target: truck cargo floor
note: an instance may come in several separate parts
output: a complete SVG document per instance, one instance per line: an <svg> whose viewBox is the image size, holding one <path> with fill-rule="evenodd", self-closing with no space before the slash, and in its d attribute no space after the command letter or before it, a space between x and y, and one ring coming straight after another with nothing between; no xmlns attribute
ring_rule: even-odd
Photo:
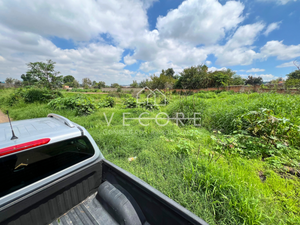
<svg viewBox="0 0 300 225"><path fill-rule="evenodd" d="M96 193L95 193L76 206L66 213L59 218L52 222L50 225L91 225L113 225L118 224L111 216L103 207L95 197L96 197Z"/></svg>

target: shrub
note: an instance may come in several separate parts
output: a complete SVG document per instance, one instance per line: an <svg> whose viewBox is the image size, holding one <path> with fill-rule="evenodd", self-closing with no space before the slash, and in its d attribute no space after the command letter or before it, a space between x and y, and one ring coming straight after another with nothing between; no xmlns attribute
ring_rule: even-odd
<svg viewBox="0 0 300 225"><path fill-rule="evenodd" d="M105 107L112 107L110 108L114 107L115 103L115 101L113 97L107 96L107 97L103 99L103 100L107 102L107 106Z"/></svg>
<svg viewBox="0 0 300 225"><path fill-rule="evenodd" d="M124 104L126 108L136 108L137 106L137 102L135 98L131 97L126 99L125 100L123 103Z"/></svg>
<svg viewBox="0 0 300 225"><path fill-rule="evenodd" d="M279 118L275 117L272 110L266 109L261 108L260 110L256 111L251 111L241 116L235 120L237 131L234 133L239 133L261 138L269 145L277 146L281 144L288 146L289 145L294 145L296 146L300 144L299 142L300 138L299 131L300 133L300 127L295 125L291 123L289 119L283 118Z"/></svg>
<svg viewBox="0 0 300 225"><path fill-rule="evenodd" d="M25 102L29 103L38 102L47 102L58 97L62 97L63 96L59 91L55 91L48 89L43 89L31 88L21 92L21 96L23 97Z"/></svg>
<svg viewBox="0 0 300 225"><path fill-rule="evenodd" d="M166 98L164 98L160 100L160 104L168 105L170 103L168 99Z"/></svg>
<svg viewBox="0 0 300 225"><path fill-rule="evenodd" d="M76 97L58 98L55 99L49 102L48 104L51 108L58 109L68 109L75 110L77 115L87 115L92 113L97 109L100 107L95 103L95 101L85 96L81 95L77 95Z"/></svg>
<svg viewBox="0 0 300 225"><path fill-rule="evenodd" d="M154 110L158 110L159 109L159 105L158 107L153 100L148 99L148 101L139 103L139 105L141 108L145 108L146 110L150 110L150 111Z"/></svg>
<svg viewBox="0 0 300 225"><path fill-rule="evenodd" d="M13 105L22 99L27 103L39 102L43 103L44 102L49 102L49 101L58 97L62 97L63 96L61 93L61 92L48 89L44 88L43 89L35 88L28 88L24 89L20 88L21 89L18 89L12 94L10 96L7 100L7 103L11 106Z"/></svg>

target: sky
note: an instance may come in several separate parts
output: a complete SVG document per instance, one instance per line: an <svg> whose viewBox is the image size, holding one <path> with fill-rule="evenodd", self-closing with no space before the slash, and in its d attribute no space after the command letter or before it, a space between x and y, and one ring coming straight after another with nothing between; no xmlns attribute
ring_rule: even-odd
<svg viewBox="0 0 300 225"><path fill-rule="evenodd" d="M202 64L206 64L211 71L229 68L245 78L250 75L263 77L264 82L284 76L297 68L292 64L294 60L300 61L300 0L243 0L239 1L213 0L118 0L53 0L49 1L37 0L0 0L0 80L4 80L8 77L19 79L28 69L26 64L30 62L44 61L51 59L56 62L56 70L60 71L62 75L73 75L80 83L85 76L96 81L103 81L108 85L112 83L129 84L134 80L140 81L154 74L159 74L162 69L173 68L177 74L185 68Z"/></svg>

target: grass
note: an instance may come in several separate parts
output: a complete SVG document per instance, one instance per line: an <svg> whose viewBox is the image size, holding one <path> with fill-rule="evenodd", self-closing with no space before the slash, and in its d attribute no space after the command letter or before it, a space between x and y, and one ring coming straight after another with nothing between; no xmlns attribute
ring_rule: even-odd
<svg viewBox="0 0 300 225"><path fill-rule="evenodd" d="M67 110L52 110L45 104L36 103L28 104L20 102L11 107L5 104L5 98L11 94L11 90L0 90L0 107L2 111L9 109L11 117L15 120L43 117L52 112L62 115L83 126L88 130L107 159L142 179L194 213L210 224L299 224L300 218L300 199L298 192L300 185L299 178L292 176L285 178L270 168L267 163L259 158L250 159L236 155L224 155L215 151L215 141L211 139L212 129L222 129L226 132L231 132L232 120L242 113L262 107L267 107L273 109L275 114L289 118L295 123L299 125L299 96L272 94L239 94L223 93L209 96L197 95L188 97L172 96L171 104L156 111L150 112L148 116L155 117L159 111L171 114L182 110L186 113L192 113L195 109L203 114L202 128L190 126L178 127L173 121L164 126L158 126L154 120L143 120L149 126L141 126L137 120L128 120L124 122L130 126L123 126L123 113L127 113L126 118L138 117L145 109L125 109L121 104L123 99L116 99L119 104L112 108L100 109L91 115L83 117L75 116L75 112ZM137 156L136 160L129 162L127 158ZM110 120L113 116L109 127L106 120Z"/></svg>

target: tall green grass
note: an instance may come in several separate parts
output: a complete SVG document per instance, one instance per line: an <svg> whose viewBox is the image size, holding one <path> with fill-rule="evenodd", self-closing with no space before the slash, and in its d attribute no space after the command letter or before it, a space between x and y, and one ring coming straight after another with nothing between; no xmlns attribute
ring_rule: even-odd
<svg viewBox="0 0 300 225"><path fill-rule="evenodd" d="M52 110L45 104L36 103L28 104L21 102L11 107L0 101L1 110L9 109L13 119L18 120L45 116L51 112L62 115L85 127L93 137L102 152L107 159L142 179L182 205L187 208L210 224L299 224L300 218L300 199L298 192L300 185L299 179L295 177L288 179L282 177L266 166L266 162L256 159L248 159L237 156L222 155L214 151L215 142L211 138L210 129L222 129L227 132L231 132L232 120L244 112L262 107L271 108L278 115L290 118L299 125L299 108L296 103L300 100L298 96L271 94L239 94L233 95L220 93L216 98L203 98L195 95L187 98L175 96L167 107L149 113L148 117L154 117L161 111L173 114L181 110L189 116L196 110L202 113L202 128L187 126L180 127L171 122L167 125L162 127L157 125L154 120L144 120L143 123L149 123L149 126L141 126L137 120L128 120L124 122L130 126L123 126L123 113L127 113L126 118L136 118L145 110L140 108L126 109L121 107L100 109L93 114L84 117L76 116L75 112L67 110ZM0 91L0 96L8 97L9 93ZM127 158L137 156L135 161L129 162ZM105 119L109 120L113 116L110 127Z"/></svg>

